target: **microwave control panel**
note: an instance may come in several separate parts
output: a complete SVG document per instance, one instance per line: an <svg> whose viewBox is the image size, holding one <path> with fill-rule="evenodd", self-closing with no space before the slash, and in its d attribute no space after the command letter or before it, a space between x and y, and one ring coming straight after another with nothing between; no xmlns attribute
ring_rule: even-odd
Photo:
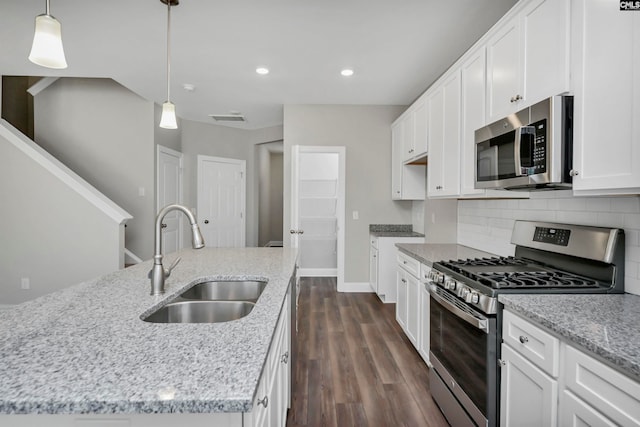
<svg viewBox="0 0 640 427"><path fill-rule="evenodd" d="M547 120L544 119L525 127L526 131L522 134L521 149L521 156L522 174L527 175L541 174L547 172Z"/></svg>

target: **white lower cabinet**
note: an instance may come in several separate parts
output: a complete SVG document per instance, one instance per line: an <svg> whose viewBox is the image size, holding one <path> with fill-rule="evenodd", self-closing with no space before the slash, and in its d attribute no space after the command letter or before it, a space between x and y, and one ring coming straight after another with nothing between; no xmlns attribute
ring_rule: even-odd
<svg viewBox="0 0 640 427"><path fill-rule="evenodd" d="M503 343L501 349L500 425L505 427L518 426L640 426L640 383L628 377L552 334L505 309L503 325Z"/></svg>
<svg viewBox="0 0 640 427"><path fill-rule="evenodd" d="M419 283L419 325L418 352L426 363L431 366L429 358L430 342L430 296L427 285L425 283L432 268L424 264L421 264L421 283Z"/></svg>
<svg viewBox="0 0 640 427"><path fill-rule="evenodd" d="M558 381L543 372L524 357L508 345L502 345L502 359L503 364L501 374L501 426L555 426L557 417Z"/></svg>
<svg viewBox="0 0 640 427"><path fill-rule="evenodd" d="M289 387L291 370L289 361L290 357L290 322L289 301L290 295L288 295L284 304L267 359L254 401L253 410L249 416L250 422L244 427L282 427L286 426L287 412L289 405Z"/></svg>
<svg viewBox="0 0 640 427"><path fill-rule="evenodd" d="M370 251L369 255L370 265L370 269L369 282L371 287L376 293L382 302L387 303L392 303L396 302L397 294L397 287L396 282L397 278L396 271L397 262L396 257L397 249L396 244L401 243L424 243L424 237L377 236L374 234L370 234Z"/></svg>
<svg viewBox="0 0 640 427"><path fill-rule="evenodd" d="M398 297L396 305L396 319L411 342L427 364L429 363L429 294L420 278L427 276L430 268L405 253L398 251L397 258L397 287Z"/></svg>

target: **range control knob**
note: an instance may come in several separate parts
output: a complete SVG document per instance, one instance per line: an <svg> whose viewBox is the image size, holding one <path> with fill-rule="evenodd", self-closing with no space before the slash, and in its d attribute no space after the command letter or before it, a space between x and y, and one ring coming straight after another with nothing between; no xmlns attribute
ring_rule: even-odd
<svg viewBox="0 0 640 427"><path fill-rule="evenodd" d="M465 302L470 303L477 304L479 300L479 296L477 292L473 291L471 291L465 295Z"/></svg>
<svg viewBox="0 0 640 427"><path fill-rule="evenodd" d="M447 279L445 282L445 289L455 291L456 287L456 283L455 281L451 279Z"/></svg>
<svg viewBox="0 0 640 427"><path fill-rule="evenodd" d="M468 302L468 300L467 299L470 294L470 290L469 289L465 287L459 294L460 297L464 299Z"/></svg>

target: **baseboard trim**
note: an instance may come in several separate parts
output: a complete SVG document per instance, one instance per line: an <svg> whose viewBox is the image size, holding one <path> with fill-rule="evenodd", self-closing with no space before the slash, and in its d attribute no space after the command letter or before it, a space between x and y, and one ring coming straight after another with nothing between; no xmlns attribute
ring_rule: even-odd
<svg viewBox="0 0 640 427"><path fill-rule="evenodd" d="M374 292L369 283L370 282L346 282L340 285L339 284L337 291L347 293L372 293Z"/></svg>

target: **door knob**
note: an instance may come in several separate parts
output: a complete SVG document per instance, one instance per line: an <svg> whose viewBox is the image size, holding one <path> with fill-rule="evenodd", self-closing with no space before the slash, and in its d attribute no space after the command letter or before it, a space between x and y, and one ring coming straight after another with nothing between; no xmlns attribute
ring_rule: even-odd
<svg viewBox="0 0 640 427"><path fill-rule="evenodd" d="M166 223L162 223L161 228L167 228L167 224Z"/></svg>
<svg viewBox="0 0 640 427"><path fill-rule="evenodd" d="M297 233L296 230L292 229L290 229L290 234L296 234Z"/></svg>
<svg viewBox="0 0 640 427"><path fill-rule="evenodd" d="M204 220L204 224L209 224L209 220Z"/></svg>

